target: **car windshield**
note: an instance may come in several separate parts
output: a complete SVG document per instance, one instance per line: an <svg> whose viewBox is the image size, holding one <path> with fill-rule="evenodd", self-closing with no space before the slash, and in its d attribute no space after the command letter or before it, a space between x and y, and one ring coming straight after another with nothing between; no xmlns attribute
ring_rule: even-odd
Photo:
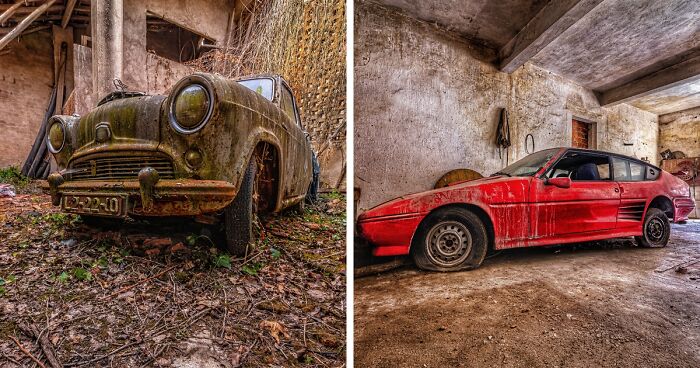
<svg viewBox="0 0 700 368"><path fill-rule="evenodd" d="M554 149L549 149L537 152L525 157L522 159L493 174L492 176L502 175L523 177L528 176L532 176L536 173L560 150L556 148Z"/></svg>
<svg viewBox="0 0 700 368"><path fill-rule="evenodd" d="M261 95L265 98L271 101L273 100L274 93L274 84L272 79L268 78L260 78L256 79L241 80L237 82L241 84L247 88Z"/></svg>

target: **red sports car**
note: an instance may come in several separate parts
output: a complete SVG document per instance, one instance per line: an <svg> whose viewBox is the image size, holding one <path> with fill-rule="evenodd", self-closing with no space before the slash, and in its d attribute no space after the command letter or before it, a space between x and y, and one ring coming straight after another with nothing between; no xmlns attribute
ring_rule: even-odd
<svg viewBox="0 0 700 368"><path fill-rule="evenodd" d="M359 232L373 245L373 254L377 256L411 255L418 267L429 270L446 271L477 268L483 261L488 249L499 249L568 243L634 236L641 247L663 247L668 243L671 222L685 221L695 205L686 183L657 167L633 158L606 152L566 148L555 148L536 152L488 177L454 183L447 187L400 197L366 211L358 219Z"/></svg>

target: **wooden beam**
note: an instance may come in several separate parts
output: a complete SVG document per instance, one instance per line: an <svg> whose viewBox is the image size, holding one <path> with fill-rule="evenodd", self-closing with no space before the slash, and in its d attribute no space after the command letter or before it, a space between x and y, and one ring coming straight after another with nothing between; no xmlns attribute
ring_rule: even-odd
<svg viewBox="0 0 700 368"><path fill-rule="evenodd" d="M499 51L500 69L505 72L510 73L523 65L545 47L551 43L604 0L559 0L548 2L528 24Z"/></svg>
<svg viewBox="0 0 700 368"><path fill-rule="evenodd" d="M11 31L6 35L0 39L0 51L15 38L19 35L34 22L34 20L40 16L44 11L52 5L57 0L49 0L38 8L24 19Z"/></svg>
<svg viewBox="0 0 700 368"><path fill-rule="evenodd" d="M696 55L683 61L651 73L632 81L601 92L597 92L598 99L601 106L610 106L627 102L631 100L684 84L700 81L700 55Z"/></svg>
<svg viewBox="0 0 700 368"><path fill-rule="evenodd" d="M1 14L0 15L0 24L2 24L7 20L15 13L17 9L23 5L23 1L22 0L18 0L15 4L13 4L6 10Z"/></svg>
<svg viewBox="0 0 700 368"><path fill-rule="evenodd" d="M67 27L76 4L77 0L68 0L63 16L61 23L61 28L65 29Z"/></svg>

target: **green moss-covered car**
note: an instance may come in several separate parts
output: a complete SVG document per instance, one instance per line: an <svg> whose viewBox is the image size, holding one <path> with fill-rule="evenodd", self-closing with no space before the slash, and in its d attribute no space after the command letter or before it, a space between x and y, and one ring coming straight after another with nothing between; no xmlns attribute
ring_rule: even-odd
<svg viewBox="0 0 700 368"><path fill-rule="evenodd" d="M229 250L235 254L245 253L252 236L252 221L254 212L277 212L291 206L300 206L314 196L318 185L318 166L307 135L303 128L292 91L279 75L265 75L232 80L211 74L197 73L184 78L174 86L169 96L124 92L115 92L104 98L97 107L83 117L59 115L50 118L47 144L60 168L48 177L53 204L58 205L65 211L85 216L124 217L190 216L204 221L219 220L224 226Z"/></svg>

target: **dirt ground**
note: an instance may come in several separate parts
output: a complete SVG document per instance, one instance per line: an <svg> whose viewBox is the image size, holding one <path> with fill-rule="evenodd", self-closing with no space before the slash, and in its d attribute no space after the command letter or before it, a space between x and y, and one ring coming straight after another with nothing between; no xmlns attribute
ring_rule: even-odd
<svg viewBox="0 0 700 368"><path fill-rule="evenodd" d="M357 279L355 285L355 362L358 367L597 367L700 367L700 220L673 226L671 241L664 249L637 248L631 240L621 240L536 249L519 249L503 251L489 258L481 268L473 271L443 274L422 272L411 266L384 274Z"/></svg>
<svg viewBox="0 0 700 368"><path fill-rule="evenodd" d="M180 221L161 223L136 223L89 227L77 216L62 214L50 205L48 195L25 195L0 199L0 367L34 366L30 354L51 368L47 356L53 354L64 367L132 367L343 366L345 362L345 198L337 194L325 195L320 202L300 215L290 212L263 219L260 239L247 259L236 259L216 247L217 240L206 227Z"/></svg>

